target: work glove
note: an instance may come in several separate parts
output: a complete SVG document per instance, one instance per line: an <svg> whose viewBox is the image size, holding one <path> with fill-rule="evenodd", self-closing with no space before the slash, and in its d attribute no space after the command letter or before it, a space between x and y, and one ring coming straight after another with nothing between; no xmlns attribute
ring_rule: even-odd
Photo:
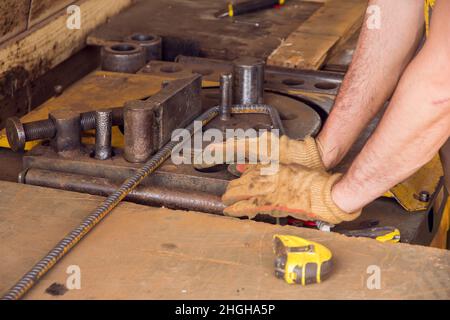
<svg viewBox="0 0 450 320"><path fill-rule="evenodd" d="M262 165L249 166L240 178L230 182L225 193L222 197L223 202L228 206L223 212L227 215L238 217L246 216L252 218L259 214L268 214L274 217L284 217L289 216L308 221L314 221L318 220L333 224L354 220L360 215L361 211L350 213L344 212L334 203L331 197L331 190L334 184L341 178L341 174L330 174L320 169L315 169L295 164L286 165L280 164L278 173L270 175L261 174Z"/></svg>
<svg viewBox="0 0 450 320"><path fill-rule="evenodd" d="M271 132L264 132L261 136L252 138L239 139L235 138L230 138L223 142L211 144L207 146L208 150L205 149L202 155L203 159L206 151L210 152L218 150L222 152L224 159L233 159L233 161L244 160L235 158L239 150L244 150L240 153L247 159L258 159L258 162L261 162L261 157L260 144L261 140L265 140L264 148L265 146L264 154L267 157L266 161L275 161L284 164L297 164L312 168L325 170L319 151L319 149L315 139L308 136L302 141L291 139L285 135L279 137ZM204 169L215 165L224 163L226 161L219 163L207 163L197 158L197 161L194 161L194 166L199 169ZM275 147L276 152L272 152L272 143L278 143L278 149ZM231 155L227 155L227 151L234 153Z"/></svg>

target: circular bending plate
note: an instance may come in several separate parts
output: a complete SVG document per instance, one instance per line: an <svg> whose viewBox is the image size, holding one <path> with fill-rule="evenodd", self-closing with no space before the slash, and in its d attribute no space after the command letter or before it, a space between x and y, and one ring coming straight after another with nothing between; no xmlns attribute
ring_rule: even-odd
<svg viewBox="0 0 450 320"><path fill-rule="evenodd" d="M283 124L287 134L290 138L299 140L303 139L307 136L315 136L320 130L322 122L320 116L313 108L302 102L290 97L274 93L264 92L264 103L275 107L279 112ZM213 106L218 105L220 97L219 89L202 89L203 97L203 110L207 109ZM265 126L271 125L269 121Z"/></svg>
<svg viewBox="0 0 450 320"><path fill-rule="evenodd" d="M292 98L274 93L264 93L264 103L275 107L278 111L287 134L291 139L303 139L307 136L314 136L319 132L322 123L319 114L313 109L304 103Z"/></svg>

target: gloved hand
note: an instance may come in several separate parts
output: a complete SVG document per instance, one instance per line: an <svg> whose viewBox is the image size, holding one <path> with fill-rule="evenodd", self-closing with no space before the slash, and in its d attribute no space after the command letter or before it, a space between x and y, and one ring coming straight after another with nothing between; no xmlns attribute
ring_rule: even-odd
<svg viewBox="0 0 450 320"><path fill-rule="evenodd" d="M260 152L259 148L261 139L266 139L266 143L267 149L265 153L270 160L278 162L282 164L299 164L310 168L325 169L319 151L318 146L314 138L310 137L306 137L303 141L294 140L284 135L280 137L270 132L265 132L260 137L240 139L232 138L228 139L224 142L211 144L207 147L209 152L222 149L223 155L223 159L227 159L226 155L227 149L234 153L227 158L236 160L236 155L239 149L246 152L241 152L247 160L252 158L261 160L258 156ZM199 169L211 167L220 163L206 163L202 161L194 161L194 166ZM279 149L279 153L271 154L271 144L278 141ZM204 156L206 151L205 150L202 156Z"/></svg>
<svg viewBox="0 0 450 320"><path fill-rule="evenodd" d="M228 215L240 217L245 215L252 219L257 213L268 214L275 217L282 217L291 216L303 220L319 220L333 224L337 224L343 221L350 221L356 219L362 212L346 213L336 206L331 197L331 187L341 178L340 174L331 174L319 169L313 169L294 164L286 165L280 164L278 173L271 175L262 175L260 171L263 166L259 165L249 166L240 178L230 182L225 193L222 197L223 202L228 206L223 212Z"/></svg>

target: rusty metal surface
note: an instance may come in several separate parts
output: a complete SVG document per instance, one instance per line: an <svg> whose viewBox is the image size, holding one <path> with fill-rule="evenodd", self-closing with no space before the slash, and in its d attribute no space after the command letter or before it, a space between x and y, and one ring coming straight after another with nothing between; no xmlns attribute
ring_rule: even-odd
<svg viewBox="0 0 450 320"><path fill-rule="evenodd" d="M148 108L144 101L140 100L136 100L134 101L130 101L125 104L124 111L124 157L127 161L135 163L143 162L150 156L154 149L152 130L152 126L154 115L152 109Z"/></svg>
<svg viewBox="0 0 450 320"><path fill-rule="evenodd" d="M342 75L326 72L302 71L294 71L278 68L266 68L266 87L265 98L267 103L276 106L289 136L299 138L318 131L321 125L321 120L326 118L342 79ZM108 179L114 184L123 180L136 170L137 166L123 160L123 150L115 148L115 155L111 159L100 164L89 156L92 154L92 146L88 147L85 154L75 156L70 159L63 159L50 150L46 145L32 151L25 157L24 164L28 167L91 176L95 179L100 178ZM143 187L179 190L179 192L206 193L207 197L211 196L216 197L221 195L232 176L223 168L215 172L200 172L187 165L174 166L169 160L152 177L143 182ZM403 211L395 202L384 202L378 199L365 210L364 217L375 217L384 224L390 222L402 225L405 235L403 241L426 244L432 233L428 231L428 220L429 213L425 211L418 212L406 218L401 216ZM202 67L214 71L206 76L211 81L217 81L220 73L233 68L230 63L208 59L179 57L180 63L153 61L148 65L158 64L159 70L145 72L154 82L169 77L173 79L186 79L195 74L194 70ZM244 128L266 129L270 127L270 119L265 115L233 115L230 120L224 121L216 118L207 126L221 129L230 128ZM362 135L340 167L341 171L346 169L376 126L379 118L377 117ZM209 88L202 91L202 106L204 110L219 103L220 93L218 88ZM175 72L161 72L161 68L175 66ZM316 86L320 82L334 85Z"/></svg>
<svg viewBox="0 0 450 320"><path fill-rule="evenodd" d="M184 190L178 185L172 186L139 186L128 195L124 200L140 204L183 210L191 210L216 214L223 214L223 210L225 206L218 195L192 190ZM108 179L83 175L65 173L54 171L35 169L33 168L28 170L24 176L24 182L25 184L85 193L93 195L106 196L111 194L120 187L120 183L114 182Z"/></svg>
<svg viewBox="0 0 450 320"><path fill-rule="evenodd" d="M95 143L95 158L100 160L104 160L109 159L112 155L112 144L111 146L112 138L113 114L111 109L107 109L103 110L99 110L95 112L95 130L96 134Z"/></svg>
<svg viewBox="0 0 450 320"><path fill-rule="evenodd" d="M137 43L132 43L129 42L125 43L118 43L109 45L102 47L101 56L101 69L105 71L119 72L126 73L135 73L143 67L146 63L146 59L147 51Z"/></svg>
<svg viewBox="0 0 450 320"><path fill-rule="evenodd" d="M21 122L28 122L47 119L49 113L53 110L63 109L70 110L82 113L93 111L99 109L121 107L128 101L148 98L153 94L159 91L161 87L161 82L172 77L163 78L156 76L148 75L128 74L100 71L94 71L72 86L68 88L59 96L49 100L28 114L21 118ZM0 146L5 147L9 147L6 137L6 133L3 129L0 133ZM116 135L118 141L113 141L114 145L121 144L123 140L120 135ZM27 151L38 142L33 143L27 143L25 147Z"/></svg>
<svg viewBox="0 0 450 320"><path fill-rule="evenodd" d="M139 32L150 32L163 37L163 52L164 60L173 60L177 55L182 54L232 60L244 55L252 56L264 59L268 57L272 51L278 47L281 39L285 38L322 6L322 3L297 0L289 0L282 8L271 10L264 10L233 19L215 19L214 14L226 6L226 2L222 1L196 0L167 0L163 1L141 1L113 18L109 22L92 33L87 40L87 44L98 45L103 45L112 41L121 41L130 35ZM259 23L258 28L253 23ZM249 23L238 23L244 21Z"/></svg>
<svg viewBox="0 0 450 320"><path fill-rule="evenodd" d="M184 80L176 80L168 82L168 84L164 86L162 90L148 98L145 102L152 109L155 116L154 131L154 139L157 137L154 141L155 151L163 146L170 140L173 129L182 128L186 126L201 113L202 109L201 100L201 89L202 83L200 75L193 75L190 79Z"/></svg>
<svg viewBox="0 0 450 320"><path fill-rule="evenodd" d="M189 78L175 80L165 83L162 89L157 93L144 101L134 101L128 102L125 108L124 124L125 130L125 140L124 155L127 160L131 162L144 162L147 158L165 145L170 139L173 131L178 128L183 128L199 115L202 110L201 101L201 75L193 75Z"/></svg>
<svg viewBox="0 0 450 320"><path fill-rule="evenodd" d="M325 119L333 104L334 98L338 91L343 78L343 74L332 72L305 70L294 70L276 67L266 66L265 71L265 90L285 94L296 98L312 107ZM168 76L178 78L184 78L189 77L194 73L201 74L205 80L218 83L221 72L222 73L232 72L233 68L232 62L214 59L196 57L178 56L176 62L156 61L152 61L139 71L139 73L148 74L161 77Z"/></svg>
<svg viewBox="0 0 450 320"><path fill-rule="evenodd" d="M153 60L162 60L162 40L160 36L154 34L144 33L137 33L127 36L124 41L138 44L145 49L146 53L146 62Z"/></svg>

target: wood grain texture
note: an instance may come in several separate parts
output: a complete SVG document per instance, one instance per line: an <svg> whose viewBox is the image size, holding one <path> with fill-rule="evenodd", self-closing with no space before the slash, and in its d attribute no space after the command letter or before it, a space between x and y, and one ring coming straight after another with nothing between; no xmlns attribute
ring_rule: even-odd
<svg viewBox="0 0 450 320"><path fill-rule="evenodd" d="M36 26L25 32L18 37L4 43L0 47L0 96L4 95L8 95L28 82L36 78L65 60L85 46L85 41L88 34L99 25L105 22L110 17L116 14L132 3L132 0L118 0L114 1L106 0L84 0L76 3L80 6L81 12L81 30L71 30L66 27L67 16L65 12L55 16L43 25Z"/></svg>
<svg viewBox="0 0 450 320"><path fill-rule="evenodd" d="M294 32L268 57L268 64L274 66L279 66L289 68L294 68L311 69L316 70L320 68L327 57L328 53L339 40L338 36L331 35L311 34L298 32Z"/></svg>
<svg viewBox="0 0 450 320"><path fill-rule="evenodd" d="M285 67L296 68L319 69L329 55L335 52L357 31L361 24L367 5L367 0L329 0L306 21L283 41L277 49L272 52L268 59L268 64Z"/></svg>
<svg viewBox="0 0 450 320"><path fill-rule="evenodd" d="M27 26L28 15L30 7L30 0L0 0L0 43L26 30Z"/></svg>
<svg viewBox="0 0 450 320"><path fill-rule="evenodd" d="M31 4L29 16L29 21L28 26L29 28L33 26L54 14L71 4L77 2L74 0L31 0Z"/></svg>
<svg viewBox="0 0 450 320"><path fill-rule="evenodd" d="M51 270L25 298L30 299L450 299L450 251L404 244L388 244L369 239L349 238L341 235L303 228L285 227L200 213L154 208L123 202L76 247ZM2 206L0 213L0 249L3 254L0 260L0 294L4 292L57 242L101 202L101 197L4 182L0 182L0 202ZM328 247L333 253L334 267L330 277L321 284L302 287L286 284L273 276L272 236L279 233L295 235L319 242ZM52 296L44 291L55 282L65 284L68 276L66 270L69 265L78 265L81 270L81 290L69 290L62 296ZM367 267L377 265L381 271L381 290L369 290L366 283L369 276Z"/></svg>

